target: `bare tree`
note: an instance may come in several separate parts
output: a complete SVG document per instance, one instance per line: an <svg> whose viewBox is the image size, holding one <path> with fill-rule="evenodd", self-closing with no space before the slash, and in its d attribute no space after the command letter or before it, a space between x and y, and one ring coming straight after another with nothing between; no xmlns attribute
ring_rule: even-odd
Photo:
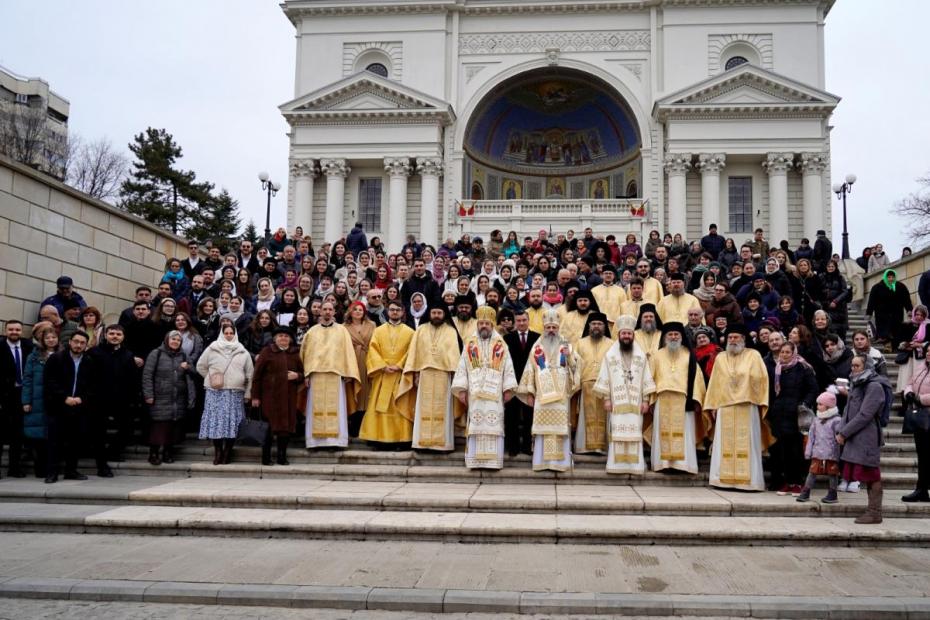
<svg viewBox="0 0 930 620"><path fill-rule="evenodd" d="M117 196L128 169L128 157L117 149L107 138L100 138L91 142L85 142L77 135L70 137L66 177L67 184L100 200L107 200Z"/></svg>
<svg viewBox="0 0 930 620"><path fill-rule="evenodd" d="M909 222L906 232L911 240L916 243L930 241L930 174L916 179L921 188L901 200L894 206L894 212Z"/></svg>
<svg viewBox="0 0 930 620"><path fill-rule="evenodd" d="M46 114L43 108L19 104L8 106L6 111L0 112L0 152L15 160L33 167L41 167L43 152L47 136Z"/></svg>

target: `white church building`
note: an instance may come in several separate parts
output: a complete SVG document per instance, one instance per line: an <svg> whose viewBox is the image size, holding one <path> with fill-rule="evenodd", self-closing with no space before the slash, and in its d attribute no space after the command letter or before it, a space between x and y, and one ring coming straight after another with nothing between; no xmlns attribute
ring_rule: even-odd
<svg viewBox="0 0 930 620"><path fill-rule="evenodd" d="M840 98L824 90L824 26L833 0L285 0L281 6L296 30L296 98L279 108L290 126L288 228L299 225L319 243L342 237L357 219L391 248L399 248L408 233L434 245L451 236L515 230L521 237L545 228L557 233L592 226L597 234L661 231L698 239L711 223L740 242L761 226L771 242L800 240L830 226L830 117Z"/></svg>

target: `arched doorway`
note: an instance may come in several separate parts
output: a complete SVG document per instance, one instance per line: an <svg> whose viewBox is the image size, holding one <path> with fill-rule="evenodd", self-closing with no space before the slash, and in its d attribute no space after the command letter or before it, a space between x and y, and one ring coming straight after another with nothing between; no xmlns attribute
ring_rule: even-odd
<svg viewBox="0 0 930 620"><path fill-rule="evenodd" d="M635 116L623 97L601 79L579 70L560 67L545 67L524 72L507 80L484 97L469 118L464 137L465 167L462 181L463 195L473 195L476 184L482 188L485 200L595 199L627 198L631 187L635 190L642 186L641 137Z"/></svg>

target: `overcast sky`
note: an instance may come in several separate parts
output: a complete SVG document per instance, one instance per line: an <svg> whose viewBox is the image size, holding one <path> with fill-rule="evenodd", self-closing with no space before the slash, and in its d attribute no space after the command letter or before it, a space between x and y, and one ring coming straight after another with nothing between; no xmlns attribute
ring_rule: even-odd
<svg viewBox="0 0 930 620"><path fill-rule="evenodd" d="M244 221L253 218L260 231L264 228L265 200L256 173L265 170L282 183L287 183L287 127L276 107L294 97L294 30L274 0L159 0L155 3L118 0L0 0L0 64L20 74L44 77L55 91L71 101L70 129L88 140L105 135L121 146L148 126L168 129L185 151L181 166L194 170L199 178L228 189L239 200ZM838 0L829 14L826 28L827 90L843 98L832 120L832 160L834 181L851 171L859 177L848 200L851 254L856 257L865 245L881 241L894 259L907 242L904 223L889 212L895 201L918 188L915 179L930 170L930 80L926 80L930 43L925 24L930 23L930 2L923 0ZM272 229L286 222L284 191L272 200ZM834 198L834 237L837 252L842 226L840 203Z"/></svg>

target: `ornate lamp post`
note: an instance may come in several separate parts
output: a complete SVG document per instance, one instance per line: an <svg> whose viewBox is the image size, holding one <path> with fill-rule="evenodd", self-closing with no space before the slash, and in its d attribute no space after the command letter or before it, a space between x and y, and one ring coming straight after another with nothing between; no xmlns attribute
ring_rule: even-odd
<svg viewBox="0 0 930 620"><path fill-rule="evenodd" d="M832 186L832 190L836 193L837 197L842 200L843 210L842 254L841 255L842 259L849 259L850 257L848 238L847 217L847 211L846 200L847 194L851 194L852 186L858 178L853 174L847 174L843 183L836 183Z"/></svg>
<svg viewBox="0 0 930 620"><path fill-rule="evenodd" d="M263 171L259 173L258 177L261 182L262 189L267 192L266 225L264 238L266 245L271 236L270 225L270 215L271 197L275 195L280 190L281 186L279 183L271 181L268 172Z"/></svg>

